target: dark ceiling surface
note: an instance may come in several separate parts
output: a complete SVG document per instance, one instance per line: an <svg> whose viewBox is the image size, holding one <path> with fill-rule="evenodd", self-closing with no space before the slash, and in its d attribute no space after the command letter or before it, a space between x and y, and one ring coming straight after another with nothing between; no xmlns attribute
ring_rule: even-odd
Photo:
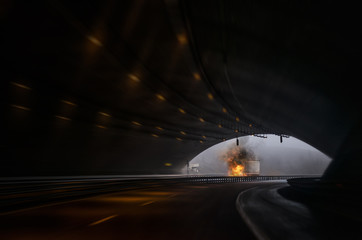
<svg viewBox="0 0 362 240"><path fill-rule="evenodd" d="M323 152L336 159L328 171L332 177L337 170L345 175L349 173L348 165L361 169L357 159L359 144L361 102L360 97L361 40L360 17L357 6L318 1L227 1L180 1L172 0L112 1L14 1L1 2L1 49L3 61L1 88L2 128L3 134L1 175L5 176L176 173L197 154L218 142L238 136L272 134L294 136L314 146ZM352 173L360 176L359 170Z"/></svg>

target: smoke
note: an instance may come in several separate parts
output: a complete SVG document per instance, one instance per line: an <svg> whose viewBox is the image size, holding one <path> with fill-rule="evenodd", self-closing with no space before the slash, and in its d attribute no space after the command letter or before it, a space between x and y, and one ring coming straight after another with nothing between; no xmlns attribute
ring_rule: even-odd
<svg viewBox="0 0 362 240"><path fill-rule="evenodd" d="M190 170L190 174L205 174L228 175L230 172L229 163L225 159L234 152L237 157L232 158L232 162L239 163L243 163L242 159L248 158L253 159L246 164L245 169L246 174L255 173L261 175L273 176L280 175L321 175L324 171L332 159L309 145L299 140L292 137L285 139L281 144L278 136L270 135L266 139L254 137L239 137L239 146L236 145L236 139L232 139L215 145L201 153L192 160L189 164L198 164L197 172ZM186 173L186 166L182 172ZM237 147L245 150L238 150Z"/></svg>
<svg viewBox="0 0 362 240"><path fill-rule="evenodd" d="M256 161L256 158L254 152L250 149L245 147L245 145L232 145L234 146L229 146L227 149L222 152L220 157L218 158L226 162L228 166L228 174L231 176L243 176L247 175L248 169L247 170L248 165L247 162L252 161Z"/></svg>
<svg viewBox="0 0 362 240"><path fill-rule="evenodd" d="M238 165L242 165L246 162L244 161L255 161L256 159L254 152L250 149L248 149L240 145L238 146L231 146L222 152L221 155L220 159L227 162L228 163L233 163Z"/></svg>

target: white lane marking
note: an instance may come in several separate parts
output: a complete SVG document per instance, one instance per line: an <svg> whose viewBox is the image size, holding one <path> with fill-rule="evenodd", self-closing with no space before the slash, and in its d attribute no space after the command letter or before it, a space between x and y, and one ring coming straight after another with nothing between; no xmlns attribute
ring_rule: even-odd
<svg viewBox="0 0 362 240"><path fill-rule="evenodd" d="M111 219L119 215L113 215L108 217L107 217L94 222L88 225L89 226L93 226L101 223Z"/></svg>
<svg viewBox="0 0 362 240"><path fill-rule="evenodd" d="M238 196L235 203L236 205L237 210L242 218L246 224L251 230L256 238L260 240L269 240L269 239L266 235L249 217L246 213L241 203L241 200L244 195L250 191L254 190L255 189L259 187L252 187L241 192Z"/></svg>

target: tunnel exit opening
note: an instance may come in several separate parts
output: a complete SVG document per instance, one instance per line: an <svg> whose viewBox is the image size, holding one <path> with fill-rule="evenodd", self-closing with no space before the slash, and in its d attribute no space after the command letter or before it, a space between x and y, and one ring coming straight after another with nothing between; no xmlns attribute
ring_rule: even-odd
<svg viewBox="0 0 362 240"><path fill-rule="evenodd" d="M300 175L321 176L332 159L315 148L304 142L293 137L283 138L282 143L279 136L266 134L264 138L260 138L250 135L229 140L215 145L202 152L190 161L186 167L182 171L183 174L234 176L289 176Z"/></svg>

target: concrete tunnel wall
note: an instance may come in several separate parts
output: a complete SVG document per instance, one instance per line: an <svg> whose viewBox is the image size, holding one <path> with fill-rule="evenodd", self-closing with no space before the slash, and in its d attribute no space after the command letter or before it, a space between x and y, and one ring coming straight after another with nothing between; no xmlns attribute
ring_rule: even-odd
<svg viewBox="0 0 362 240"><path fill-rule="evenodd" d="M195 155L213 144L242 135L267 133L292 135L308 143L330 156L336 158L327 172L326 178L362 178L360 160L360 113L361 105L359 86L359 58L361 53L358 8L350 5L330 3L326 5L314 1L294 2L287 5L282 1L242 1L238 2L208 1L111 1L44 3L17 0L5 5L1 14L3 36L0 47L4 61L1 85L1 129L3 133L1 176L40 175L151 173L176 172Z"/></svg>

